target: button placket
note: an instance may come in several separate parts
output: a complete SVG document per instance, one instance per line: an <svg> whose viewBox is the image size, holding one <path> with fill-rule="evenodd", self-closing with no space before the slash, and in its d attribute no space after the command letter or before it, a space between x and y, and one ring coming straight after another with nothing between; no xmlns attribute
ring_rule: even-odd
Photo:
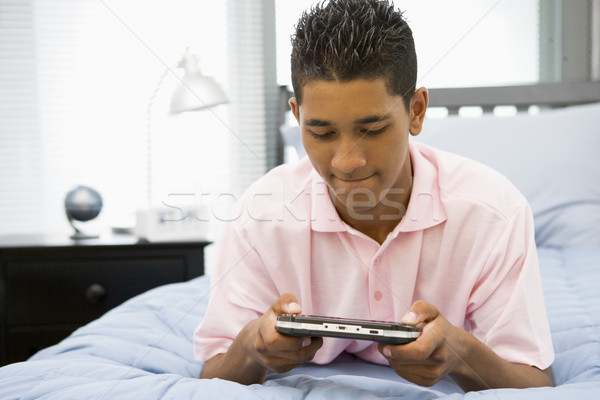
<svg viewBox="0 0 600 400"><path fill-rule="evenodd" d="M387 299L388 291L385 280L388 273L384 270L382 270L381 263L381 255L376 255L371 261L369 273L369 284L370 306L371 319L383 320L386 316L386 307L382 306L382 302L390 301Z"/></svg>

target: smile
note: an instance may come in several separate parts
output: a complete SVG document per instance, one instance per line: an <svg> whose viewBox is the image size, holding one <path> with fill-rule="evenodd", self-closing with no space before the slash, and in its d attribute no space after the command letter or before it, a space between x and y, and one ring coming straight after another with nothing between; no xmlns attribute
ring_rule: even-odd
<svg viewBox="0 0 600 400"><path fill-rule="evenodd" d="M365 177L357 177L359 178L353 177L347 178L334 175L335 177L336 178L344 182L358 182L366 180L373 176L373 174Z"/></svg>

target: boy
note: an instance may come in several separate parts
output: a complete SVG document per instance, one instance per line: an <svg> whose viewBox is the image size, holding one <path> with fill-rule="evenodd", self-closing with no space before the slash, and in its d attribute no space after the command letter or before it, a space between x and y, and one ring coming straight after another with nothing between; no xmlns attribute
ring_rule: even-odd
<svg viewBox="0 0 600 400"><path fill-rule="evenodd" d="M205 319L195 333L195 356L205 362L200 378L218 377L246 384L263 382L268 371L285 372L305 362L328 363L344 350L368 361L390 365L401 377L421 385L431 385L448 375L466 391L500 387L533 387L553 384L551 365L554 356L541 290L531 213L527 202L505 178L480 164L412 142L407 137L420 134L428 101L426 88L416 89L416 58L411 31L399 12L384 0L334 0L317 6L302 16L293 39L292 80L296 97L289 102L299 124L307 157L296 165L277 168L255 183L240 201L236 216L222 236L209 307ZM366 341L287 337L274 330L277 315L303 313L307 314L407 322L423 326L422 337L407 345L377 345Z"/></svg>

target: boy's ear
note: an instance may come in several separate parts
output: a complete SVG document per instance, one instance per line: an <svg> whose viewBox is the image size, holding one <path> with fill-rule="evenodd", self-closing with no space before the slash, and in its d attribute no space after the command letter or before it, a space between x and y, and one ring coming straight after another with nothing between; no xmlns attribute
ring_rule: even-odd
<svg viewBox="0 0 600 400"><path fill-rule="evenodd" d="M299 106L296 98L295 97L291 97L289 100L289 104L292 112L296 119L298 123L299 124L300 124L299 113Z"/></svg>
<svg viewBox="0 0 600 400"><path fill-rule="evenodd" d="M410 120L409 131L413 136L417 136L421 132L424 119L426 111L428 104L428 90L424 87L420 87L414 94L411 100L410 109Z"/></svg>

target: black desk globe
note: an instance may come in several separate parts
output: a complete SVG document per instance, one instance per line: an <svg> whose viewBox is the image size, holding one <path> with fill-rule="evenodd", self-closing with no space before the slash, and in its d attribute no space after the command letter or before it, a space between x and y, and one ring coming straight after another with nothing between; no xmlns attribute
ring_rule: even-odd
<svg viewBox="0 0 600 400"><path fill-rule="evenodd" d="M75 240L97 238L99 235L89 235L82 232L74 225L74 221L86 222L95 218L99 215L102 207L102 199L99 193L93 189L85 186L78 186L68 192L68 193L65 199L65 211L70 224L76 232L70 238Z"/></svg>

